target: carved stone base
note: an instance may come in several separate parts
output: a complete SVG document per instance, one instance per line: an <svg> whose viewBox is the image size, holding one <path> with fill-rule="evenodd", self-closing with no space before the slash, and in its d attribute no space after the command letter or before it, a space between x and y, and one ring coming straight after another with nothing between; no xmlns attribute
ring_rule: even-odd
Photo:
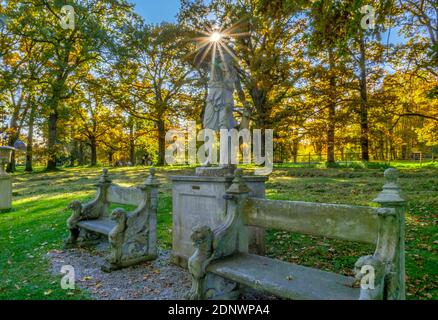
<svg viewBox="0 0 438 320"><path fill-rule="evenodd" d="M171 178L173 186L173 232L172 263L187 269L187 263L189 258L194 252L193 244L190 237L194 227L202 225L209 226L212 230L225 221L226 201L223 197L230 186L234 176L175 176ZM250 239L249 244L250 252L255 254L264 255L264 230L259 228L250 228ZM265 198L265 183L268 178L263 176L248 176L243 179L252 191L250 195L256 197Z"/></svg>

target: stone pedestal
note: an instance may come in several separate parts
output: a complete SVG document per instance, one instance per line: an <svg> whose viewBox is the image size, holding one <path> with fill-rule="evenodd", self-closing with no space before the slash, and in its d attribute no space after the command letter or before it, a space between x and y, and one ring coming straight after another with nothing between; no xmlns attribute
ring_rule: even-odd
<svg viewBox="0 0 438 320"><path fill-rule="evenodd" d="M187 262L189 258L194 252L191 237L192 229L197 226L206 225L213 229L225 221L226 205L226 201L223 197L230 186L234 177L227 172L225 176L218 173L222 169L214 170L214 168L197 169L197 176L174 176L170 178L173 185L173 237L172 262L182 267L187 268ZM268 178L263 176L248 176L243 179L253 192L249 196L265 198L265 183ZM263 255L265 250L264 243L264 230L259 228L250 228L250 252Z"/></svg>
<svg viewBox="0 0 438 320"><path fill-rule="evenodd" d="M5 146L0 146L0 211L6 211L12 209L12 179L10 175L6 173L4 169L5 165L11 161L11 154L15 149L11 147Z"/></svg>
<svg viewBox="0 0 438 320"><path fill-rule="evenodd" d="M0 211L12 209L12 180L11 176L6 173L1 169L0 170Z"/></svg>

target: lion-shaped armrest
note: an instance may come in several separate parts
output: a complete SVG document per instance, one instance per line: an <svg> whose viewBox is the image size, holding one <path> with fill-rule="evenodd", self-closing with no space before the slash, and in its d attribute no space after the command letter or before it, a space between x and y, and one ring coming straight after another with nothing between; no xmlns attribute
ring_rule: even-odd
<svg viewBox="0 0 438 320"><path fill-rule="evenodd" d="M80 201L76 200L70 203L67 209L71 209L73 212L67 221L67 225L70 230L76 228L79 221L86 220L92 220L100 218L104 214L103 209L103 204L97 199L94 200L83 205Z"/></svg>

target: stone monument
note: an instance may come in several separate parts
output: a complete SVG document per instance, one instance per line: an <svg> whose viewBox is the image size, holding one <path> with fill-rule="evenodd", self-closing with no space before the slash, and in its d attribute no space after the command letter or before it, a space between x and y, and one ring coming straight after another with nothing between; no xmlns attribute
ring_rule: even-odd
<svg viewBox="0 0 438 320"><path fill-rule="evenodd" d="M1 146L0 149L0 212L10 210L12 207L12 179L10 175L5 172L5 165L11 161L11 157L12 153L15 149L11 147Z"/></svg>
<svg viewBox="0 0 438 320"><path fill-rule="evenodd" d="M213 166L212 162L208 160L196 169L196 176L174 176L170 178L173 185L173 238L172 261L176 264L186 268L188 260L195 250L191 239L192 229L200 225L209 227L213 229L225 221L226 207L226 201L224 197L227 189L231 186L236 165L232 164L231 157L228 156L228 161L217 166ZM233 96L237 79L237 73L233 64L232 57L227 53L216 54L207 66L209 73L209 80L207 101L203 122L203 128L216 132L222 129L230 130L236 128L238 124L233 115L234 107ZM269 179L265 176L253 176L244 176L244 180L251 189L250 196L265 198L265 182ZM265 250L264 245L264 229L250 228L250 252L263 255ZM228 154L230 156L231 140L228 136Z"/></svg>

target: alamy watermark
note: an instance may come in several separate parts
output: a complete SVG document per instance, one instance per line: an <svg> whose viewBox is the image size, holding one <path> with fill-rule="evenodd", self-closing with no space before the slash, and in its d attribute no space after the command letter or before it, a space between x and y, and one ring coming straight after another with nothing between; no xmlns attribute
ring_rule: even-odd
<svg viewBox="0 0 438 320"><path fill-rule="evenodd" d="M374 30L376 27L376 19L377 17L376 10L373 6L369 5L363 5L358 11L364 15L361 20L360 25L361 23L361 28L365 30ZM383 26L387 29L391 28L392 22L390 18L385 18L383 24Z"/></svg>
<svg viewBox="0 0 438 320"><path fill-rule="evenodd" d="M375 28L376 13L374 7L370 5L365 5L360 8L360 13L364 14L364 15L361 20L361 27L366 30Z"/></svg>
<svg viewBox="0 0 438 320"><path fill-rule="evenodd" d="M62 289L65 290L74 290L75 288L75 270L73 266L69 265L63 265L60 270L61 274L66 274L62 277L60 285Z"/></svg>
<svg viewBox="0 0 438 320"><path fill-rule="evenodd" d="M218 132L219 139L215 131L208 129L204 129L197 132L196 126L196 122L190 121L186 130L171 130L166 133L166 141L169 145L166 150L165 160L167 164L171 165L176 164L188 164L195 165L199 163L204 164L218 164L222 166L244 164L253 164L264 167L255 169L255 175L269 175L273 170L273 129L262 130L258 129L251 130L247 129L240 130L234 129L222 129ZM198 142L204 142L198 149Z"/></svg>
<svg viewBox="0 0 438 320"><path fill-rule="evenodd" d="M73 30L75 29L75 11L73 6L69 5L64 5L61 9L61 13L60 24L63 29L68 30L66 29Z"/></svg>
<svg viewBox="0 0 438 320"><path fill-rule="evenodd" d="M360 285L362 290L374 290L375 288L375 268L371 265L364 265L363 267L362 265L360 272L362 276L361 279Z"/></svg>

